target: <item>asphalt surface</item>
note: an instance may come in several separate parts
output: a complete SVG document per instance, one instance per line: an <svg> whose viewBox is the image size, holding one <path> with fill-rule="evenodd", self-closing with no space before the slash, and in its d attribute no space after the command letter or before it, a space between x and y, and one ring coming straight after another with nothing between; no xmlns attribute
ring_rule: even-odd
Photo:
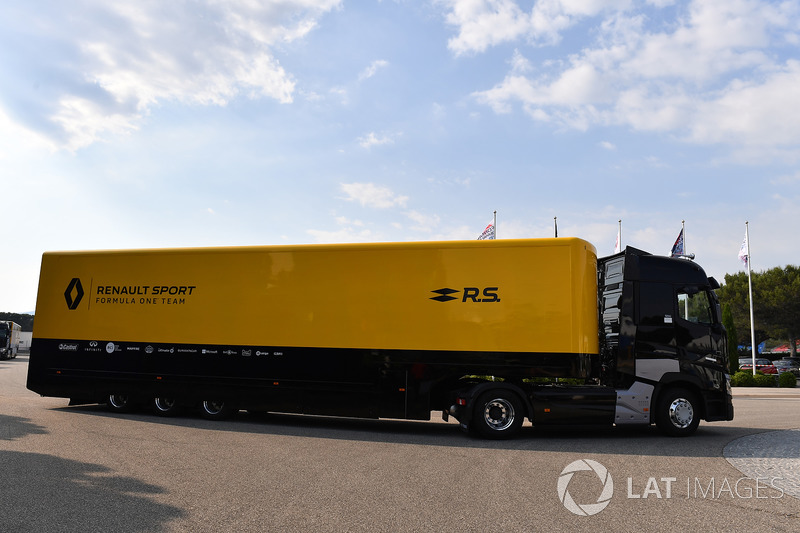
<svg viewBox="0 0 800 533"><path fill-rule="evenodd" d="M608 531L797 531L800 523L800 496L797 492L800 454L800 389L735 389L736 419L727 423L702 423L696 435L682 439L663 438L654 427L541 429L525 426L521 438L504 442L476 440L462 434L455 422L369 421L281 415L258 418L242 413L233 421L211 422L192 416L166 420L147 413L112 415L99 406L68 407L65 399L39 397L24 388L27 356L0 362L0 532L312 531ZM588 516L580 516L567 509L570 505Z"/></svg>

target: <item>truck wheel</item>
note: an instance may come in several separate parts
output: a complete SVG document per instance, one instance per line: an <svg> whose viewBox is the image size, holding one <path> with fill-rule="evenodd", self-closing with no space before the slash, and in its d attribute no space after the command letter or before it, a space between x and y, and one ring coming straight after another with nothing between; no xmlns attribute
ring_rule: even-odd
<svg viewBox="0 0 800 533"><path fill-rule="evenodd" d="M513 437L519 432L524 419L523 406L517 395L512 392L503 390L483 392L478 398L474 406L473 419L470 428L482 437L494 439L505 439Z"/></svg>
<svg viewBox="0 0 800 533"><path fill-rule="evenodd" d="M131 397L126 394L109 394L107 401L107 406L111 411L119 413L126 413L131 412L134 408L134 404Z"/></svg>
<svg viewBox="0 0 800 533"><path fill-rule="evenodd" d="M157 397L152 400L153 411L159 416L170 417L177 416L183 410L175 398L165 397Z"/></svg>
<svg viewBox="0 0 800 533"><path fill-rule="evenodd" d="M674 388L666 391L659 397L655 419L657 427L666 435L676 437L688 436L694 433L698 427L700 419L699 405L696 394L683 388Z"/></svg>
<svg viewBox="0 0 800 533"><path fill-rule="evenodd" d="M211 420L221 420L231 418L237 410L228 402L221 400L206 400L201 402L200 413L202 417Z"/></svg>

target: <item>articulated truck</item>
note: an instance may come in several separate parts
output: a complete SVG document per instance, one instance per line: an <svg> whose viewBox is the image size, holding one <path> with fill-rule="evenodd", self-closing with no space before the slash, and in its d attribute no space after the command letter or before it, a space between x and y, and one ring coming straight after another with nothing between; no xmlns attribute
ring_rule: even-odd
<svg viewBox="0 0 800 533"><path fill-rule="evenodd" d="M44 253L42 261L27 387L41 395L68 398L71 404L100 403L119 413L146 406L166 417L192 408L208 419L226 418L240 410L354 417L429 420L433 411L441 411L445 420L452 416L469 432L487 438L507 438L517 434L526 418L535 426L566 424L655 425L668 435L682 436L694 433L700 421L733 420L725 334L714 289L719 285L689 260L654 256L635 248L598 260L593 244L577 238L539 239L210 248Z"/></svg>
<svg viewBox="0 0 800 533"><path fill-rule="evenodd" d="M11 359L15 358L19 350L20 340L21 326L13 321L0 321L0 360Z"/></svg>

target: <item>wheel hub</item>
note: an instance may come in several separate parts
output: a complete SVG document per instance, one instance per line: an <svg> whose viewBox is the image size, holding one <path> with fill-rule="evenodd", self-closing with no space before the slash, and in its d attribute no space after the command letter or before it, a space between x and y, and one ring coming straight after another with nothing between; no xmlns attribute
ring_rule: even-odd
<svg viewBox="0 0 800 533"><path fill-rule="evenodd" d="M505 399L499 398L490 401L486 403L484 411L484 418L487 424L496 430L505 430L513 424L515 415L513 405Z"/></svg>
<svg viewBox="0 0 800 533"><path fill-rule="evenodd" d="M690 426L694 418L693 408L690 402L683 398L677 398L671 404L669 410L669 416L672 423L678 428L686 428Z"/></svg>

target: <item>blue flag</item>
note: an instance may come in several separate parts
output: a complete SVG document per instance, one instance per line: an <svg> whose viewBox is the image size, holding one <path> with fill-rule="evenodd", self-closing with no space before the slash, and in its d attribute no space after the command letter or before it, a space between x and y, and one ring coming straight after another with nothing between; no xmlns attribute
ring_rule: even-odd
<svg viewBox="0 0 800 533"><path fill-rule="evenodd" d="M682 229L679 234L672 248L670 257L685 256L684 241L684 229Z"/></svg>

